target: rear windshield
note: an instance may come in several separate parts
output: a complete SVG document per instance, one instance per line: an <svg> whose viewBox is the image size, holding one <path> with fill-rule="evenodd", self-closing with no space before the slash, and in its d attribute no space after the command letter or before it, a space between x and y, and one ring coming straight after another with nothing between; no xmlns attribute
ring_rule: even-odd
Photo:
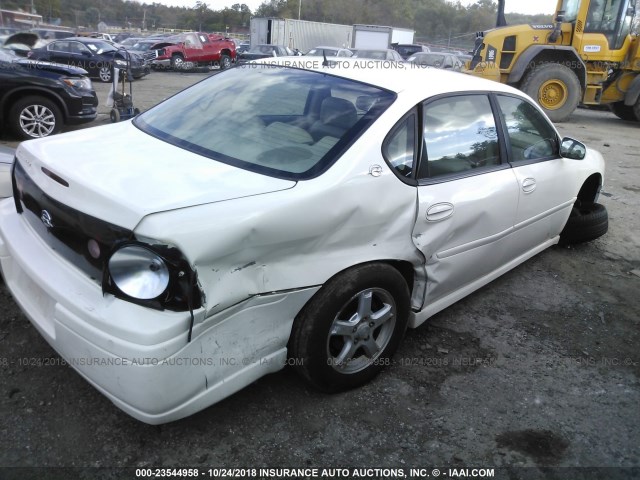
<svg viewBox="0 0 640 480"><path fill-rule="evenodd" d="M340 155L395 99L395 94L372 86L323 73L276 66L251 64L222 72L181 92L136 118L135 125L143 131L169 143L218 161L267 175L288 179L307 179L318 175L328 168Z"/></svg>

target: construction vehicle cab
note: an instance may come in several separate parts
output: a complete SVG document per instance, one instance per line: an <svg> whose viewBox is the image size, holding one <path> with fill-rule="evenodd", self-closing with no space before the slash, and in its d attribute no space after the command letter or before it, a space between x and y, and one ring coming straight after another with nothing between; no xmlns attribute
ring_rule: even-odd
<svg viewBox="0 0 640 480"><path fill-rule="evenodd" d="M553 121L561 121L569 117L578 105L608 105L615 114L626 120L640 120L640 61L638 36L630 34L635 12L635 0L558 0L554 23L538 25L524 25L504 26L504 0L499 0L497 28L477 34L473 57L465 72L515 86L535 99Z"/></svg>

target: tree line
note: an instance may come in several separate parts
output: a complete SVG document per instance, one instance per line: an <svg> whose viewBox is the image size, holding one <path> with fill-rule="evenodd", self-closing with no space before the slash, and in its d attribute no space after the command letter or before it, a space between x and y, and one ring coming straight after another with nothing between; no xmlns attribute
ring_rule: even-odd
<svg viewBox="0 0 640 480"><path fill-rule="evenodd" d="M493 0L480 0L468 6L443 0L301 0L266 0L253 13L246 4L238 3L220 10L213 9L204 1L194 1L193 7L169 7L156 2L144 3L128 0L102 0L98 3L94 0L33 0L37 13L43 16L46 21L72 27L83 26L89 29L96 29L99 22L124 28L154 30L160 28L189 29L207 31L248 33L251 16L265 17L298 18L299 6L302 19L307 20L351 25L357 23L389 25L414 29L418 40L430 43L457 45L468 45L472 43L474 32L488 29L495 25L497 5ZM537 15L506 14L508 24L552 22L552 11ZM2 8L30 10L30 0L2 0Z"/></svg>

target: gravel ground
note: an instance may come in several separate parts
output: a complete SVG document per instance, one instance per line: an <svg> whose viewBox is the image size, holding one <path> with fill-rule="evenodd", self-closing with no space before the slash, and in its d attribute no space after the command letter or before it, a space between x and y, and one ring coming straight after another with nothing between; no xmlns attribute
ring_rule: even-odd
<svg viewBox="0 0 640 480"><path fill-rule="evenodd" d="M270 375L220 403L186 419L161 426L147 426L121 412L70 368L65 366L17 308L3 283L0 289L0 467L200 467L202 472L211 467L374 467L401 468L410 477L410 467L441 468L443 477L459 476L462 468L496 468L496 478L640 478L640 324L640 217L637 213L640 202L640 125L622 121L607 112L580 110L559 129L601 151L608 163L602 201L610 212L610 233L593 242L575 247L553 247L432 318L429 323L408 333L395 358L395 364L366 387L331 396L312 391L289 369ZM207 75L162 72L134 83L134 103L143 110ZM0 478L136 478L134 470L92 470L87 473L1 468ZM95 83L101 101L99 123L108 123L108 109L103 106L108 86Z"/></svg>

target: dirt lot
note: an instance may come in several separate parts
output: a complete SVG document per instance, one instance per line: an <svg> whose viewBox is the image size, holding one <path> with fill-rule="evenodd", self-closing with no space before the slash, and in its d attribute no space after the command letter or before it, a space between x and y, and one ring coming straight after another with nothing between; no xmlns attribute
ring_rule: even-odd
<svg viewBox="0 0 640 480"><path fill-rule="evenodd" d="M621 121L607 112L580 110L560 130L602 151L607 161L607 175L601 199L610 212L610 232L592 243L570 248L553 247L434 317L429 324L408 333L395 359L395 364L365 388L330 396L310 390L289 370L270 375L222 402L184 420L157 427L145 425L122 413L70 368L60 365L59 358L20 312L2 283L0 289L0 465L4 467L199 467L203 470L212 467L370 467L403 468L408 477L410 467L440 468L444 477L456 476L452 468L496 468L496 478L640 478L640 215L640 125ZM207 75L156 73L134 84L135 104L142 110ZM82 474L50 470L19 470L2 468L0 478L71 478ZM135 471L91 470L83 478L135 478ZM107 123L108 109L101 105L99 123ZM96 84L103 105L108 86ZM16 145L6 137L2 143Z"/></svg>

